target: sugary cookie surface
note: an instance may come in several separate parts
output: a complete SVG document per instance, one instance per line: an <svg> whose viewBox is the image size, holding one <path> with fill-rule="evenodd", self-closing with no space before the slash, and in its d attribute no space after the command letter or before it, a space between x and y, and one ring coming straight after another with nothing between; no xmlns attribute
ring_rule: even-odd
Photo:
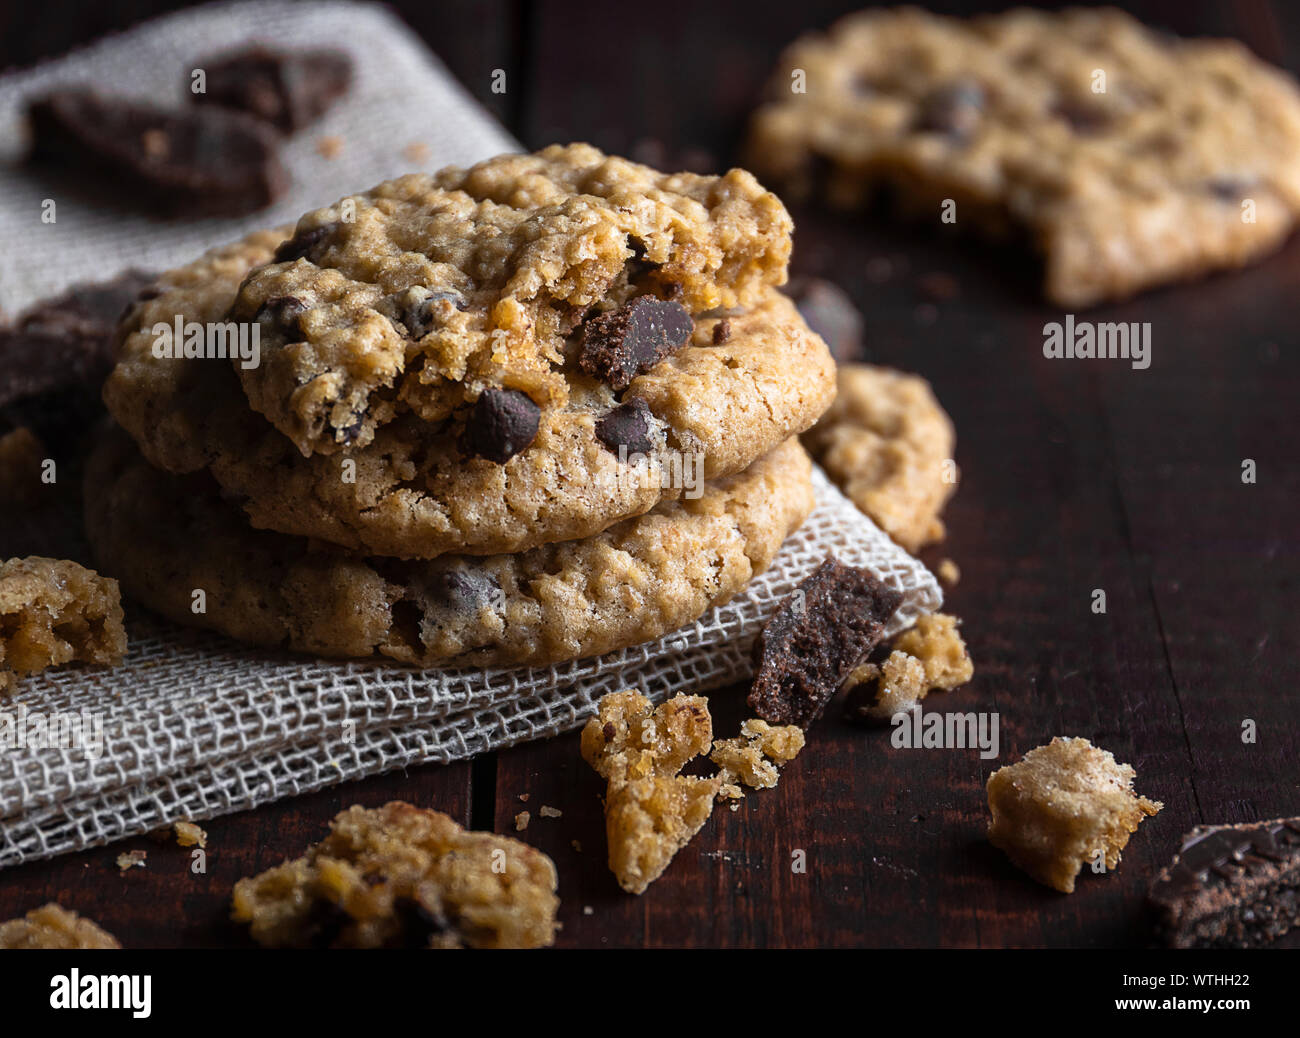
<svg viewBox="0 0 1300 1038"><path fill-rule="evenodd" d="M1231 40L1183 39L1152 31L1117 9L1026 10L960 20L905 7L852 14L824 33L802 38L786 52L770 83L769 102L754 116L749 159L759 173L797 194L817 193L836 206L863 205L882 180L894 185L929 218L938 219L941 202L955 202L955 225L1003 231L1012 223L1028 229L1046 259L1046 294L1064 305L1081 305L1217 267L1239 265L1275 246L1293 225L1300 206L1300 95L1293 80Z"/></svg>
<svg viewBox="0 0 1300 1038"><path fill-rule="evenodd" d="M854 503L905 549L914 553L925 545L944 538L945 530L939 514L957 487L957 471L952 459L955 435L952 422L934 396L928 382L917 376L865 364L850 364L839 367L837 398L816 426L803 439L814 457Z"/></svg>
<svg viewBox="0 0 1300 1038"><path fill-rule="evenodd" d="M393 801L375 810L354 806L334 817L330 834L300 857L235 884L232 918L249 926L252 938L265 946L352 948L535 948L553 943L557 906L555 866L546 855L516 840L489 833L464 830L446 815Z"/></svg>
<svg viewBox="0 0 1300 1038"><path fill-rule="evenodd" d="M49 903L27 913L24 917L0 923L0 949L63 949L67 950L94 949L121 949L119 941L89 919L83 918L55 903Z"/></svg>
<svg viewBox="0 0 1300 1038"><path fill-rule="evenodd" d="M470 168L409 175L305 216L270 264L243 284L231 308L234 318L261 322L267 345L264 364L240 371L249 400L307 454L370 443L376 429L406 411L428 422L441 422L491 388L520 391L536 405L563 407L569 400L572 355L594 322L639 298L680 323L671 329L672 347L680 347L690 334L692 317L720 307L753 306L767 288L784 282L792 222L779 201L748 173L735 169L721 177L661 173L583 145L556 146L532 155L504 155Z"/></svg>
<svg viewBox="0 0 1300 1038"><path fill-rule="evenodd" d="M1154 816L1164 805L1134 793L1135 770L1127 764L1119 764L1111 753L1091 745L1086 739L1057 737L1048 744L1031 750L1018 763L1000 768L989 777L987 790L992 819L988 831L989 840L1035 879L1062 892L1072 894L1079 870L1102 860L1108 872L1118 866L1122 850L1145 817Z"/></svg>
<svg viewBox="0 0 1300 1038"><path fill-rule="evenodd" d="M0 695L13 690L18 677L75 660L100 664L119 664L126 653L127 641L117 580L106 578L71 561L32 556L10 559L0 564Z"/></svg>
<svg viewBox="0 0 1300 1038"><path fill-rule="evenodd" d="M680 694L656 708L647 698L632 690L603 696L596 715L587 722L581 737L581 755L608 783L606 798L606 825L610 868L625 891L640 894L661 875L677 852L700 830L711 815L721 778L702 778L678 774L687 762L708 752L712 742L712 722L705 697Z"/></svg>

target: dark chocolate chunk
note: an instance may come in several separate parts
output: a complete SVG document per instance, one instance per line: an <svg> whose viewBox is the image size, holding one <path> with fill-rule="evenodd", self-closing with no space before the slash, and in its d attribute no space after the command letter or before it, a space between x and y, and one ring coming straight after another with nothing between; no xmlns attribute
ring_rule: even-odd
<svg viewBox="0 0 1300 1038"><path fill-rule="evenodd" d="M273 262L280 263L294 261L301 258L306 258L314 262L320 245L328 239L337 228L337 224L327 224L311 228L296 230L293 236L280 244L274 253Z"/></svg>
<svg viewBox="0 0 1300 1038"><path fill-rule="evenodd" d="M536 436L540 421L540 408L523 392L505 389L488 389L483 392L473 406L469 415L461 444L462 450L472 456L480 456L501 465L529 446Z"/></svg>
<svg viewBox="0 0 1300 1038"><path fill-rule="evenodd" d="M267 299L257 311L254 320L263 325L270 331L290 341L295 341L301 336L300 317L310 309L303 300L293 296L280 296Z"/></svg>
<svg viewBox="0 0 1300 1038"><path fill-rule="evenodd" d="M263 123L244 114L210 106L172 111L79 89L57 90L33 102L28 111L33 135L32 160L57 162L90 187L105 181L130 195L132 201L152 211L181 216L236 216L262 209L282 194L290 179L278 156L278 135Z"/></svg>
<svg viewBox="0 0 1300 1038"><path fill-rule="evenodd" d="M38 302L16 318L12 326L0 327L0 364L5 376L0 381L0 429L29 425L52 449L55 456L61 455L89 431L102 411L99 388L113 364L112 343L116 327L128 308L152 289L153 276L132 269L107 282L74 286L59 297Z"/></svg>
<svg viewBox="0 0 1300 1038"><path fill-rule="evenodd" d="M923 101L918 112L917 129L922 132L940 133L957 140L963 141L969 138L978 127L985 104L985 91L977 81L963 80L939 88L929 94Z"/></svg>
<svg viewBox="0 0 1300 1038"><path fill-rule="evenodd" d="M617 309L590 317L583 324L579 366L587 374L600 379L617 390L625 389L634 378L675 353L690 340L694 324L689 312L679 303L661 300L651 295L642 295Z"/></svg>
<svg viewBox="0 0 1300 1038"><path fill-rule="evenodd" d="M206 93L189 92L195 104L208 104L244 112L270 124L286 134L297 131L318 118L349 88L352 75L352 60L343 52L324 50L286 52L255 46L246 50L216 57L197 66L206 72Z"/></svg>
<svg viewBox="0 0 1300 1038"><path fill-rule="evenodd" d="M647 454L654 448L651 436L651 412L649 406L644 400L636 399L613 409L595 423L595 437L608 449L617 454L621 446L625 447L627 454Z"/></svg>
<svg viewBox="0 0 1300 1038"><path fill-rule="evenodd" d="M818 718L851 670L864 660L883 636L884 625L902 602L902 594L883 585L869 570L847 566L830 556L782 602L762 630L755 645L756 675L747 701L759 716L773 724L807 727Z"/></svg>
<svg viewBox="0 0 1300 1038"><path fill-rule="evenodd" d="M1148 899L1157 915L1157 930L1168 945L1181 948L1200 947L1248 948L1269 943L1300 924L1300 816L1257 823L1197 827L1185 836L1179 855L1153 882Z"/></svg>
<svg viewBox="0 0 1300 1038"><path fill-rule="evenodd" d="M784 290L794 300L799 311L807 323L826 343L836 362L842 364L862 360L865 354L863 343L863 321L860 313L847 293L834 283L819 278L799 278L791 281Z"/></svg>
<svg viewBox="0 0 1300 1038"><path fill-rule="evenodd" d="M712 341L714 345L721 345L730 340L731 334L731 323L729 318L723 318L716 323L712 332Z"/></svg>

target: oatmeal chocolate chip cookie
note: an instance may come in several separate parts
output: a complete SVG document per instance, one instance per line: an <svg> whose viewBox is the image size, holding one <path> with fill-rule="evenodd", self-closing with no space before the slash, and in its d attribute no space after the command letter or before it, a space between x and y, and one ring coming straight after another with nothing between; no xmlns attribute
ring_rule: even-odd
<svg viewBox="0 0 1300 1038"><path fill-rule="evenodd" d="M1216 269L1243 265L1276 247L1294 225L1300 208L1300 95L1291 76L1256 59L1240 42L1226 40L1186 40L1151 31L1118 10L1076 9L1050 13L1023 9L961 20L908 8L857 13L789 48L770 84L770 100L754 116L749 148L753 167L797 195L819 192L837 207L864 205L877 185L887 184L927 216L954 200L957 227L1026 231L1046 258L1046 294L1060 305L1081 306Z"/></svg>
<svg viewBox="0 0 1300 1038"><path fill-rule="evenodd" d="M956 467L950 463L954 447L954 427L924 378L870 365L850 364L839 367L837 399L816 426L804 436L805 446L856 506L910 553L944 537L945 529L939 515L956 488Z"/></svg>
<svg viewBox="0 0 1300 1038"><path fill-rule="evenodd" d="M105 950L122 948L120 942L92 921L51 902L27 913L24 917L0 923L0 949L24 949Z"/></svg>
<svg viewBox="0 0 1300 1038"><path fill-rule="evenodd" d="M1156 815L1164 805L1136 794L1132 788L1136 773L1130 765L1117 763L1113 755L1082 738L1056 737L1048 744L1029 751L1019 762L998 769L988 779L987 792L992 819L988 828L988 839L1035 880L1064 893L1073 893L1078 872L1102 856L1107 871L1115 870L1129 838L1145 817Z"/></svg>
<svg viewBox="0 0 1300 1038"><path fill-rule="evenodd" d="M36 557L12 558L0 564L0 696L13 691L18 677L75 660L99 664L118 665L126 655L127 643L117 581L100 575L71 561Z"/></svg>
<svg viewBox="0 0 1300 1038"><path fill-rule="evenodd" d="M238 369L248 400L307 455L370 444L377 430L405 413L435 424L457 415L490 387L519 391L544 408L565 408L578 370L618 391L687 344L696 318L716 309L757 305L766 291L785 281L792 224L782 204L743 169L719 177L662 173L580 144L491 159L465 170L453 166L434 174L411 174L307 215L267 266L251 274L232 301L231 318L262 324L263 363Z"/></svg>
<svg viewBox="0 0 1300 1038"><path fill-rule="evenodd" d="M869 655L883 634L884 627L902 601L901 593L883 584L867 569L849 566L830 556L781 603L761 631L753 649L758 667L747 701L759 717L775 725L796 725L805 729L817 719L850 672Z"/></svg>
<svg viewBox="0 0 1300 1038"><path fill-rule="evenodd" d="M333 818L330 834L300 857L235 884L232 916L237 923L248 924L252 938L263 946L334 948L538 948L553 943L558 904L556 868L549 857L522 842L491 833L464 830L445 814L395 801L373 810L354 805Z"/></svg>
<svg viewBox="0 0 1300 1038"><path fill-rule="evenodd" d="M609 866L623 890L640 895L663 873L677 852L695 836L710 817L722 780L721 776L706 778L679 774L686 763L709 752L712 739L712 722L706 697L680 694L657 707L633 689L604 696L599 702L597 715L588 720L581 737L581 755L608 784L605 803Z"/></svg>
<svg viewBox="0 0 1300 1038"><path fill-rule="evenodd" d="M779 290L767 290L748 309L696 319L690 343L634 380L623 393L573 370L567 374L567 403L542 407L522 389L486 388L466 414L439 427L408 413L380 428L366 448L303 457L288 439L248 408L232 365L223 360L159 359L152 352L155 324L222 322L247 272L270 260L287 231L257 233L161 278L160 295L139 303L121 329L120 361L105 384L104 401L152 464L178 474L207 469L243 506L254 526L318 538L359 552L427 559L446 553L488 554L523 551L543 543L587 537L689 490L692 476L712 480L734 474L813 423L829 404L834 391L834 365L824 345ZM731 330L724 343L714 345L714 329L726 320ZM511 453L531 435L528 449Z"/></svg>
<svg viewBox="0 0 1300 1038"><path fill-rule="evenodd" d="M446 556L431 561L361 558L284 535L249 529L207 476L174 477L147 466L124 435L115 430L90 457L86 478L87 532L96 555L134 598L177 622L214 628L239 640L331 656L364 657L379 654L413 665L543 664L599 654L652 639L699 617L711 606L727 601L768 565L786 536L801 524L813 507L809 460L794 439L739 474L708 485L697 499L681 498L583 540L541 546L520 554L483 557ZM197 587L206 591L206 612L194 615L190 598Z"/></svg>

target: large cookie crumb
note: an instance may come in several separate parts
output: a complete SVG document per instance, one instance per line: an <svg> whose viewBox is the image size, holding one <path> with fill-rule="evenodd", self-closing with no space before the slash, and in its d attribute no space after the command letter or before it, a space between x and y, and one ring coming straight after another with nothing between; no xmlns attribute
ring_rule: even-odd
<svg viewBox="0 0 1300 1038"><path fill-rule="evenodd" d="M774 727L756 717L743 722L740 737L715 741L710 758L720 769L720 796L729 799L743 798L742 784L754 789L767 789L776 787L779 776L779 767L793 759L805 746L805 736L802 729L795 725Z"/></svg>
<svg viewBox="0 0 1300 1038"><path fill-rule="evenodd" d="M0 923L0 949L59 949L70 950L93 949L121 949L120 941L91 921L52 902L26 913L24 917Z"/></svg>
<svg viewBox="0 0 1300 1038"><path fill-rule="evenodd" d="M947 614L932 614L921 617L915 626L899 635L892 644L892 651L882 665L867 663L855 669L849 676L849 701L845 712L851 720L887 721L901 711L906 711L917 705L931 690L951 691L970 681L974 673L973 664L959 630L957 618Z"/></svg>

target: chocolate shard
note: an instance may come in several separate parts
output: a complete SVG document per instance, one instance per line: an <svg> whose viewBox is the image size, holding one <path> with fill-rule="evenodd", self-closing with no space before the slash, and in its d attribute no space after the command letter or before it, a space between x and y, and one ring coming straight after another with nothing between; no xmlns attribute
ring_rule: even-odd
<svg viewBox="0 0 1300 1038"><path fill-rule="evenodd" d="M473 406L468 418L461 444L462 449L467 455L483 457L501 465L529 446L535 438L540 424L540 408L523 392L505 389L488 389L483 392Z"/></svg>
<svg viewBox="0 0 1300 1038"><path fill-rule="evenodd" d="M653 448L651 417L652 413L647 403L639 398L614 408L596 422L594 431L597 440L614 453L619 453L620 447L625 448L627 454L648 454Z"/></svg>
<svg viewBox="0 0 1300 1038"><path fill-rule="evenodd" d="M102 409L99 398L102 381L113 365L112 344L115 328L128 308L152 290L154 276L130 269L110 281L74 286L62 295L39 302L18 316L11 326L0 327L0 364L6 375L0 382L0 429L30 425L57 455L89 431Z"/></svg>
<svg viewBox="0 0 1300 1038"><path fill-rule="evenodd" d="M83 181L96 183L106 179L129 200L152 212L185 217L242 215L264 208L283 193L290 179L278 156L278 135L263 123L244 114L210 106L170 111L81 89L56 90L32 103L28 112L33 138L31 160L58 164Z"/></svg>
<svg viewBox="0 0 1300 1038"><path fill-rule="evenodd" d="M867 569L848 566L831 556L812 572L778 607L761 632L755 646L756 675L747 701L760 717L775 725L796 724L806 729L818 717L853 668L865 659L882 637L885 625L902 601L901 593L885 586Z"/></svg>
<svg viewBox="0 0 1300 1038"><path fill-rule="evenodd" d="M603 381L618 391L626 388L634 378L675 353L689 341L694 327L690 314L680 303L662 300L652 295L643 295L632 300L617 309L592 316L584 322L578 364L584 372Z"/></svg>
<svg viewBox="0 0 1300 1038"><path fill-rule="evenodd" d="M838 364L850 363L864 359L863 320L859 311L847 293L836 284L819 278L799 278L791 281L784 290L793 300L808 326L823 339Z"/></svg>
<svg viewBox="0 0 1300 1038"><path fill-rule="evenodd" d="M206 93L189 92L194 103L245 112L287 134L301 129L321 116L350 87L353 65L347 54L333 50L284 51L256 46L238 52L216 56L198 64L206 73Z"/></svg>
<svg viewBox="0 0 1300 1038"><path fill-rule="evenodd" d="M1300 816L1255 823L1197 827L1185 836L1178 856L1153 882L1147 899L1157 915L1156 930L1168 945L1180 948L1246 948L1267 944L1300 924Z"/></svg>

